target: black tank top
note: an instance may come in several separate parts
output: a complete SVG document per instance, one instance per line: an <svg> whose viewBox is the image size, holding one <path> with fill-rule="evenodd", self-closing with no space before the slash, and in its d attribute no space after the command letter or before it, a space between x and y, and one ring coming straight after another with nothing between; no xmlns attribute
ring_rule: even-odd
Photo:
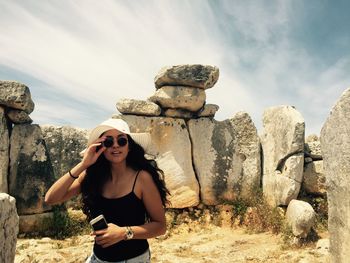
<svg viewBox="0 0 350 263"><path fill-rule="evenodd" d="M110 199L99 195L98 199L96 203L99 211L91 211L94 218L100 214L105 216L107 222L115 224L121 227L128 226L134 226L143 225L146 220L146 210L141 199L138 198L134 192L134 189L139 172L138 171L131 192L123 197ZM148 249L149 245L146 239L132 239L130 240L123 240L111 246L104 248L95 243L93 249L94 253L99 259L107 261L120 261L132 258L141 255Z"/></svg>

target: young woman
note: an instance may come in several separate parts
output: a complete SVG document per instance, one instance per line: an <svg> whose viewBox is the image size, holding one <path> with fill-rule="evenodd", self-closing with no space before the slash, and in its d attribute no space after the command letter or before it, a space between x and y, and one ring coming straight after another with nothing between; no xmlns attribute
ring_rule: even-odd
<svg viewBox="0 0 350 263"><path fill-rule="evenodd" d="M147 147L150 142L150 135L146 133L130 133L128 124L120 119L109 119L92 130L88 140L88 145L81 162L74 167L53 184L46 194L45 201L50 204L55 204L63 202L81 193L83 202L83 210L89 220L103 214L108 224L107 228L93 232L95 239L93 252L86 262L124 262L128 263L141 262L150 262L150 254L147 239L164 234L166 230L165 213L164 208L167 201L168 192L162 178L163 174L154 161L148 160L144 157L145 152L143 147Z"/></svg>

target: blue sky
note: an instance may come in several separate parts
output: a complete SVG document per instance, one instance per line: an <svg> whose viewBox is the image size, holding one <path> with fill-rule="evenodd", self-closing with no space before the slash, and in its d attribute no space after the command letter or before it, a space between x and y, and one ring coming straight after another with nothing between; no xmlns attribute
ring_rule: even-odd
<svg viewBox="0 0 350 263"><path fill-rule="evenodd" d="M183 64L201 64L218 66L220 70L219 80L215 86L207 91L207 102L221 106L215 117L219 121L229 118L239 111L248 111L260 133L262 129L262 115L266 108L279 105L294 105L304 118L306 125L306 134L319 133L332 107L345 89L350 86L350 15L350 1L295 0L291 1L218 1L192 0L96 1L88 0L66 1L12 1L0 0L0 80L18 80L30 88L35 107L31 117L37 124L69 125L85 128L91 128L117 112L115 105L120 98L146 99L155 92L154 77L163 66Z"/></svg>

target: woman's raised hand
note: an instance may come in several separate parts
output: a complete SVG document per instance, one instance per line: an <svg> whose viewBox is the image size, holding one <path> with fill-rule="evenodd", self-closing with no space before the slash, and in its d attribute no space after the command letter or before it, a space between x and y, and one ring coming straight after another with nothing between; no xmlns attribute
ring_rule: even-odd
<svg viewBox="0 0 350 263"><path fill-rule="evenodd" d="M82 161L83 166L87 168L93 164L95 163L99 156L103 153L106 148L103 144L102 142L104 141L106 137L102 137L98 139L97 139L95 143L91 144L84 153L84 155ZM97 147L98 147L101 146L101 148L96 151Z"/></svg>

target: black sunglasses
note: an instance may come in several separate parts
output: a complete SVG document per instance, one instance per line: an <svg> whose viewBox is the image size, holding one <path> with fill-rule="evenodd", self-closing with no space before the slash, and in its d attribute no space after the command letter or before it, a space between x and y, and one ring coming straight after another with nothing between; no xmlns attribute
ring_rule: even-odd
<svg viewBox="0 0 350 263"><path fill-rule="evenodd" d="M114 138L111 136L107 136L104 142L103 143L104 147L108 148L113 146L114 142ZM118 139L117 137L117 144L121 147L125 146L128 142L127 138L123 137L119 137Z"/></svg>

